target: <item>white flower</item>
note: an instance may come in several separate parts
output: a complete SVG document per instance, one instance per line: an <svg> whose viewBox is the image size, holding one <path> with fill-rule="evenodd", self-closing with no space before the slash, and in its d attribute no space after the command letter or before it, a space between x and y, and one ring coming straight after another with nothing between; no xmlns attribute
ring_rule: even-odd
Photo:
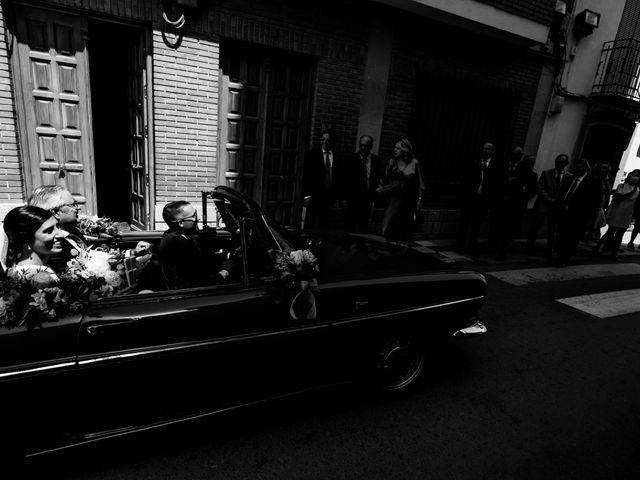
<svg viewBox="0 0 640 480"><path fill-rule="evenodd" d="M303 263L304 257L304 252L300 250L290 252L290 257L291 259L295 265L300 265Z"/></svg>
<svg viewBox="0 0 640 480"><path fill-rule="evenodd" d="M115 271L110 271L105 274L105 279L108 285L113 287L117 287L121 285L122 281L122 277Z"/></svg>
<svg viewBox="0 0 640 480"><path fill-rule="evenodd" d="M91 274L100 277L105 277L111 271L111 267L109 261L111 257L108 253L97 250L92 250L94 251L90 251L89 258L85 265L86 270Z"/></svg>
<svg viewBox="0 0 640 480"><path fill-rule="evenodd" d="M309 250L306 250L302 251L303 255L303 259L305 263L307 263L312 264L316 262L316 258Z"/></svg>

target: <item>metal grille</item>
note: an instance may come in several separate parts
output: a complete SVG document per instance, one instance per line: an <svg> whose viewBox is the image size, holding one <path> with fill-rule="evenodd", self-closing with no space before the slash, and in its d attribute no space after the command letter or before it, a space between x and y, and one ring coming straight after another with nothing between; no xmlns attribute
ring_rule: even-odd
<svg viewBox="0 0 640 480"><path fill-rule="evenodd" d="M615 96L635 103L640 101L640 41L630 38L603 43L603 48L592 91L592 96Z"/></svg>

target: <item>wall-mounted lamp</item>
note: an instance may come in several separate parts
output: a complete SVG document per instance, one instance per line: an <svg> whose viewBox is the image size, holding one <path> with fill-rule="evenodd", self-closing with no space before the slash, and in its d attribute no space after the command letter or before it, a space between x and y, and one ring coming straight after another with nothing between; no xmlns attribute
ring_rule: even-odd
<svg viewBox="0 0 640 480"><path fill-rule="evenodd" d="M587 36L591 34L594 29L598 27L600 19L600 14L589 9L585 9L576 16L574 21L573 30L574 33L579 36Z"/></svg>

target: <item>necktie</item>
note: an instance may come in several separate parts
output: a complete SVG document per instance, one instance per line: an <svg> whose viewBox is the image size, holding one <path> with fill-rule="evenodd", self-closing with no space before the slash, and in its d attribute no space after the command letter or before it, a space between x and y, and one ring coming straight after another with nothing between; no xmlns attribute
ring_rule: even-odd
<svg viewBox="0 0 640 480"><path fill-rule="evenodd" d="M556 170L555 179L557 188L560 184L561 180L561 172L557 171Z"/></svg>
<svg viewBox="0 0 640 480"><path fill-rule="evenodd" d="M477 192L480 193L482 193L483 185L484 180L485 172L486 171L488 166L487 162L483 160L481 163L481 179L479 187Z"/></svg>
<svg viewBox="0 0 640 480"><path fill-rule="evenodd" d="M331 176L332 174L331 169L330 152L326 150L325 155L325 186L330 188L331 184Z"/></svg>
<svg viewBox="0 0 640 480"><path fill-rule="evenodd" d="M367 160L366 158L362 158L362 172L365 183L368 189L369 183L368 173L367 168Z"/></svg>
<svg viewBox="0 0 640 480"><path fill-rule="evenodd" d="M575 191L578 185L580 179L576 178L575 178L572 183L565 196L564 201L566 203L568 203Z"/></svg>

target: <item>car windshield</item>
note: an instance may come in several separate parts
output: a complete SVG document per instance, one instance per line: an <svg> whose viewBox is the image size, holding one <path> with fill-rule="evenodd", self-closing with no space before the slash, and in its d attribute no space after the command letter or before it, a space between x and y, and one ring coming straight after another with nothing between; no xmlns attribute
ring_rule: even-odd
<svg viewBox="0 0 640 480"><path fill-rule="evenodd" d="M285 250L289 249L293 250L306 248L305 243L299 235L294 231L288 230L280 224L265 215L264 218L266 223L272 234L274 239L278 244L281 249Z"/></svg>

